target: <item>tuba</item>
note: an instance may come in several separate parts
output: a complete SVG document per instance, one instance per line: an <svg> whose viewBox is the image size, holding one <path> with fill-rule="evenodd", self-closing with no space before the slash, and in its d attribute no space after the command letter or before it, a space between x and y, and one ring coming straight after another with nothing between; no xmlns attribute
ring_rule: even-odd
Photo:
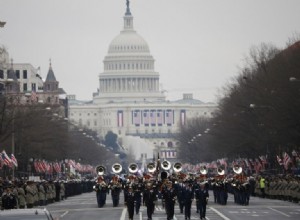
<svg viewBox="0 0 300 220"><path fill-rule="evenodd" d="M147 165L147 169L149 173L154 173L156 169L156 167L154 163L152 162L151 162Z"/></svg>
<svg viewBox="0 0 300 220"><path fill-rule="evenodd" d="M128 169L131 174L134 174L138 172L138 165L135 163L131 163L130 165L129 163Z"/></svg>
<svg viewBox="0 0 300 220"><path fill-rule="evenodd" d="M225 170L220 167L218 167L217 170L217 172L219 176L223 176L225 174Z"/></svg>
<svg viewBox="0 0 300 220"><path fill-rule="evenodd" d="M167 178L169 174L168 172L171 168L171 163L169 161L165 160L161 163L161 167L163 170L161 173L161 178L162 180L167 179Z"/></svg>
<svg viewBox="0 0 300 220"><path fill-rule="evenodd" d="M182 164L180 162L176 162L173 166L173 168L174 172L178 173L182 171Z"/></svg>
<svg viewBox="0 0 300 220"><path fill-rule="evenodd" d="M169 171L171 168L171 163L169 161L165 160L161 163L161 168L165 171Z"/></svg>
<svg viewBox="0 0 300 220"><path fill-rule="evenodd" d="M104 166L102 165L98 165L96 168L96 172L98 176L103 176L104 175L106 170Z"/></svg>
<svg viewBox="0 0 300 220"><path fill-rule="evenodd" d="M201 176L202 175L206 175L208 172L207 168L205 167L207 166L201 166L199 171L200 171Z"/></svg>
<svg viewBox="0 0 300 220"><path fill-rule="evenodd" d="M114 174L118 174L122 172L122 165L118 163L116 163L112 165L112 170Z"/></svg>
<svg viewBox="0 0 300 220"><path fill-rule="evenodd" d="M234 165L233 170L235 174L239 174L238 175L242 173L242 167L238 165Z"/></svg>

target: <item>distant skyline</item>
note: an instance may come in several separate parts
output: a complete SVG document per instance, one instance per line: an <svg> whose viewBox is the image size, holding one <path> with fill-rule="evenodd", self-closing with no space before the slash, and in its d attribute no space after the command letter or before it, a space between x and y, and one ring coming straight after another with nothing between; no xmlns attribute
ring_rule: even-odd
<svg viewBox="0 0 300 220"><path fill-rule="evenodd" d="M244 60L252 46L258 46L262 43L271 43L280 48L284 48L288 39L299 33L300 9L300 0L246 0L242 1L236 0L130 0L130 7L134 20L134 28L147 42L155 61L155 70L160 73L160 81L163 89L167 91L167 99L174 100L182 98L182 93L193 93L195 98L205 102L216 102L216 96L219 90L238 74L238 67L244 67ZM62 88L69 94L75 94L78 100L92 100L92 95L99 87L99 75L103 70L103 59L107 55L109 44L120 32L123 28L123 19L126 9L126 0L21 0L0 0L0 21L6 22L5 27L0 29L0 44L5 46L15 63L30 63L36 68L40 67L42 77L45 78L49 67L49 59L51 59L54 73Z"/></svg>

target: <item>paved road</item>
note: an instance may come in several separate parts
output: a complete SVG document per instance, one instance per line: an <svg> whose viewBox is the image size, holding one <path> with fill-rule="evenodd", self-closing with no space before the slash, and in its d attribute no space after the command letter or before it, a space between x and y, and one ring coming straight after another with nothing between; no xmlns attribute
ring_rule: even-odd
<svg viewBox="0 0 300 220"><path fill-rule="evenodd" d="M250 206L241 206L233 204L233 196L229 196L228 204L225 206L214 204L212 200L212 192L210 192L211 197L210 198L206 216L208 220L239 220L241 219L246 220L261 219L265 220L284 219L291 220L296 219L300 219L300 204L276 200L263 199L254 197L250 198ZM119 207L113 208L110 196L108 196L106 205L102 208L98 208L96 202L95 193L86 193L79 196L71 197L64 201L46 206L52 213L54 217L59 217L63 220L69 220L73 219L78 220L95 220L93 219L102 220L123 220L128 219L127 211L123 204L123 198L121 195L121 203ZM159 220L166 219L166 215L160 204L158 204L152 219L155 220ZM139 214L134 216L134 220L147 220L146 207L141 207L141 210ZM179 220L184 219L184 215L180 213L178 205L175 206L175 216L174 220ZM192 212L192 219L200 219L193 203Z"/></svg>

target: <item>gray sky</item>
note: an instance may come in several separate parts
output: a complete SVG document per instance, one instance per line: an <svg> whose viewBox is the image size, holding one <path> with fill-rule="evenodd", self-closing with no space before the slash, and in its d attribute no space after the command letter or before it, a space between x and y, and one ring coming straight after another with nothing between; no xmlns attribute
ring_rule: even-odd
<svg viewBox="0 0 300 220"><path fill-rule="evenodd" d="M167 91L167 98L171 100L180 99L183 92L192 92L196 98L206 102L216 100L217 91L233 77L237 75L239 66L243 66L244 58L249 52L250 47L266 43L272 43L280 48L284 48L288 39L296 33L300 33L300 0L131 0L130 6L134 19L134 28L148 43L151 53L156 61L155 70L160 73L160 82ZM36 67L41 66L41 74L45 79L49 66L49 58L52 58L52 66L57 79L68 94L76 94L78 99L92 99L92 94L99 87L98 78L99 73L103 71L103 60L108 51L108 47L113 38L119 34L123 27L123 17L126 7L125 0L0 0L0 20L8 22L0 31L0 44L4 44L8 49L10 55L16 63L30 63Z"/></svg>

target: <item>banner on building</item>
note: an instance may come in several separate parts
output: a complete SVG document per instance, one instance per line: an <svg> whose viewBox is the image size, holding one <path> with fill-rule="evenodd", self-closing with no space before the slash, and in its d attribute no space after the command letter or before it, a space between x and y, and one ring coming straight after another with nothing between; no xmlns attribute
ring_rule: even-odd
<svg viewBox="0 0 300 220"><path fill-rule="evenodd" d="M166 111L165 118L165 123L169 126L171 126L174 122L174 110L167 109Z"/></svg>
<svg viewBox="0 0 300 220"><path fill-rule="evenodd" d="M120 110L118 111L117 111L118 125L118 127L123 127L124 123L123 125L123 112L124 111Z"/></svg>
<svg viewBox="0 0 300 220"><path fill-rule="evenodd" d="M180 122L182 126L185 125L186 121L186 110L181 110L180 113Z"/></svg>
<svg viewBox="0 0 300 220"><path fill-rule="evenodd" d="M137 125L135 126L140 126L141 122L141 111L139 110L133 110L132 113L132 124Z"/></svg>

